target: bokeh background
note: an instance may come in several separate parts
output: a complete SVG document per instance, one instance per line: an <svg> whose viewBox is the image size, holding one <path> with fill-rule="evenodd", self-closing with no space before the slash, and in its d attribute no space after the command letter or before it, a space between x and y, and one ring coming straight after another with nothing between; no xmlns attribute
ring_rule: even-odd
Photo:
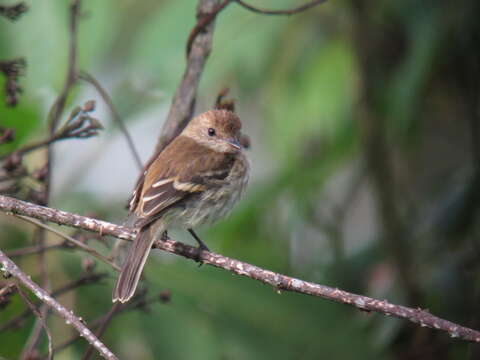
<svg viewBox="0 0 480 360"><path fill-rule="evenodd" d="M247 194L228 219L199 232L213 251L285 274L414 307L426 308L436 315L473 328L480 329L480 250L478 221L480 174L479 111L480 70L478 0L449 1L437 0L413 1L331 0L321 6L294 16L261 16L231 3L218 17L212 52L201 81L195 113L211 108L220 89L228 86L251 143L252 177ZM121 359L479 359L479 348L438 332L379 315L363 313L350 307L296 294L278 292L255 281L154 251L145 270L150 294L165 290L172 292L169 303L154 303L145 310L128 311L115 317L102 338ZM79 36L79 67L92 73L110 93L145 162L151 156L174 92L184 71L186 39L195 22L196 1L83 0ZM14 23L0 17L0 60L24 56L27 62L19 105L10 109L0 100L0 126L16 130L15 142L0 146L0 155L47 135L46 116L65 79L68 49L68 2L61 0L28 1L30 10ZM51 206L120 223L126 216L125 204L139 172L123 137L95 89L82 82L68 99L67 111L91 98L97 100L96 116L106 128L98 137L56 143ZM110 273L106 280L61 296L59 300L89 322L108 312L115 273L99 262L95 271ZM77 278L84 272L84 253L54 249L46 254L52 289ZM0 213L0 243L3 251L31 245L32 226ZM35 319L31 316L21 328L0 332L0 358L17 359L31 331ZM74 330L52 315L48 320L56 345L74 336ZM16 296L0 313L0 325L24 310L24 303ZM56 359L81 359L86 343L82 340L56 354ZM39 280L36 255L14 258L35 280ZM290 8L303 3L295 0L264 0L251 3L266 8ZM44 154L40 150L23 159L32 171L43 166ZM32 179L22 179L18 198L26 197L26 188L39 186ZM93 240L88 243L108 255L110 247ZM173 239L192 243L184 232L172 232ZM46 337L42 337L41 354L46 354ZM61 241L49 234L49 244Z"/></svg>

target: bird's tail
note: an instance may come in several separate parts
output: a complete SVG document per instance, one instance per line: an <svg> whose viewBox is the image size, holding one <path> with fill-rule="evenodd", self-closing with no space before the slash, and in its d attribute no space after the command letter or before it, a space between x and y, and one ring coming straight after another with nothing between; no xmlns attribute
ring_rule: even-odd
<svg viewBox="0 0 480 360"><path fill-rule="evenodd" d="M134 294L151 248L156 236L155 235L154 226L148 226L140 230L130 249L123 265L112 296L113 303L118 301L125 304Z"/></svg>

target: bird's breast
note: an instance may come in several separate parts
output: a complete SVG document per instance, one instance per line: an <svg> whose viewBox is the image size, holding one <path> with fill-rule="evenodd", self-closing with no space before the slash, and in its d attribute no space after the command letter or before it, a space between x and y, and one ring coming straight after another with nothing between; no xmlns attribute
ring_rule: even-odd
<svg viewBox="0 0 480 360"><path fill-rule="evenodd" d="M171 218L175 220L170 224L174 227L187 228L193 228L198 226L211 224L227 216L234 206L242 196L248 183L249 177L249 163L243 153L240 158L236 160L229 175L225 179L201 193L192 196L184 203L182 207L175 210L176 213Z"/></svg>

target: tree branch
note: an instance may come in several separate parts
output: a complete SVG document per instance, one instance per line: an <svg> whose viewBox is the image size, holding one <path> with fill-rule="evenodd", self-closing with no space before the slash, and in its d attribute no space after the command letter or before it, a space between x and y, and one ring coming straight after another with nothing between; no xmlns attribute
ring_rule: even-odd
<svg viewBox="0 0 480 360"><path fill-rule="evenodd" d="M57 230L36 220L20 215L16 215L23 220L31 223L39 227L57 235L58 236L69 242L74 246L77 247L87 253L88 253L99 260L109 265L117 271L121 270L119 266L103 255L98 252L94 249L72 237Z"/></svg>
<svg viewBox="0 0 480 360"><path fill-rule="evenodd" d="M52 360L53 358L53 353L52 338L51 333L44 318L33 303L30 300L27 295L23 291L19 285L17 283L17 290L19 294L30 310L38 319L40 321L41 325L44 329L48 339L48 360ZM26 354L22 354L22 358L29 355Z"/></svg>
<svg viewBox="0 0 480 360"><path fill-rule="evenodd" d="M187 65L181 82L176 91L166 120L163 126L159 140L156 147L156 152L152 157L152 159L175 137L181 132L191 118L193 113L198 85L207 59L210 53L212 45L214 26L214 22L210 21L207 25L203 27L203 31L199 31L191 42L190 50L187 56ZM215 11L220 2L217 0L200 0L197 9L197 18L201 19L206 16Z"/></svg>
<svg viewBox="0 0 480 360"><path fill-rule="evenodd" d="M272 286L276 289L301 293L353 306L361 310L377 312L386 315L408 320L421 326L436 329L447 332L453 337L475 342L480 342L480 332L475 330L464 327L432 315L427 311L419 308L415 309L399 305L392 304L385 300L380 300L347 292L339 289L305 281L263 269L259 267L214 253L203 251L197 248L171 240L155 241L154 247L175 254L194 260L200 260L205 264L224 269L239 275L251 278ZM121 239L132 240L136 237L135 231L129 228L90 218L54 209L40 206L5 196L0 195L0 210L9 213L24 215L47 221L113 236Z"/></svg>
<svg viewBox="0 0 480 360"><path fill-rule="evenodd" d="M56 290L52 291L51 296L55 298L64 294L68 292L79 288L85 285L94 284L99 282L107 277L108 273L87 273L79 278L62 286ZM0 333L1 333L12 328L15 329L21 326L25 319L27 319L31 313L28 308L25 311L14 317L2 324L0 324ZM37 302L35 306L39 306L41 302Z"/></svg>
<svg viewBox="0 0 480 360"><path fill-rule="evenodd" d="M119 302L118 302L113 304L111 308L99 326L95 333L98 338L101 338L109 324L113 318L115 314L119 309L121 305ZM91 344L87 349L83 357L82 356L82 360L89 360L93 354L94 348Z"/></svg>
<svg viewBox="0 0 480 360"><path fill-rule="evenodd" d="M55 134L65 107L67 99L71 89L75 83L77 78L77 35L81 0L71 0L69 16L69 41L68 64L66 79L63 88L50 109L48 116L49 133L51 137ZM48 204L51 191L51 184L53 164L53 144L47 145L46 160L46 172L43 179L44 187L40 198L43 204ZM41 332L41 322L37 321L22 353L22 359L29 358L36 348ZM45 289L49 290L49 281L47 267L47 263L43 252L38 252L38 260L42 281L42 285ZM44 246L45 238L45 232L42 228L35 231L35 241L40 247ZM46 319L48 315L48 310L45 304L40 309L41 316Z"/></svg>
<svg viewBox="0 0 480 360"><path fill-rule="evenodd" d="M31 280L31 278L18 268L18 266L12 261L0 250L0 262L2 265L2 270L13 276L17 279L30 290L43 302L50 307L62 317L68 323L75 327L78 331L91 345L95 347L100 354L105 358L111 360L116 360L118 359L82 322L79 318L74 315L72 311L69 310L59 303L44 290Z"/></svg>
<svg viewBox="0 0 480 360"><path fill-rule="evenodd" d="M147 298L146 295L146 291L141 291L134 296L132 300L124 304L115 303L119 305L114 312L110 312L99 317L93 320L89 324L92 329L98 329L103 326L107 321L111 321L115 317L123 313L130 311L139 309L144 311L150 305L157 302L165 303L169 301L168 293L165 297L165 291L160 292L160 294L156 294L155 296ZM60 344L56 346L53 350L54 354L56 354L62 350L66 348L78 340L81 337L78 335L74 335L74 336Z"/></svg>
<svg viewBox="0 0 480 360"><path fill-rule="evenodd" d="M130 134L114 104L112 99L107 92L102 86L98 80L86 71L80 71L79 78L90 84L95 88L102 98L109 109L112 115L113 119L118 125L126 140L128 146L130 150L138 168L141 171L143 167L141 159Z"/></svg>
<svg viewBox="0 0 480 360"><path fill-rule="evenodd" d="M231 0L222 0L224 1L218 4L209 12L205 14L198 13L197 16L198 20L195 26L191 31L188 38L187 43L186 50L187 60L191 51L193 42L200 33L206 31L206 27L213 21L214 21L218 13L224 9L228 5L231 3Z"/></svg>

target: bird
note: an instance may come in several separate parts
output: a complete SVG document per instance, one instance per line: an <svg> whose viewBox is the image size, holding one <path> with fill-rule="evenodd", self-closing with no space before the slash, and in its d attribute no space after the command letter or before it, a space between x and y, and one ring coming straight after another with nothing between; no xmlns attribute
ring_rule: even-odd
<svg viewBox="0 0 480 360"><path fill-rule="evenodd" d="M241 119L234 113L227 110L210 110L192 118L182 132L151 161L137 183L129 204L129 215L124 225L138 229L137 235L129 249L112 295L112 301L124 303L131 299L134 294L151 248L155 239L161 239L164 232L171 228L188 229L194 237L202 250L207 250L206 245L193 233L193 228L202 225L210 225L227 215L243 194L248 183L250 168L249 161L240 143L241 136Z"/></svg>

